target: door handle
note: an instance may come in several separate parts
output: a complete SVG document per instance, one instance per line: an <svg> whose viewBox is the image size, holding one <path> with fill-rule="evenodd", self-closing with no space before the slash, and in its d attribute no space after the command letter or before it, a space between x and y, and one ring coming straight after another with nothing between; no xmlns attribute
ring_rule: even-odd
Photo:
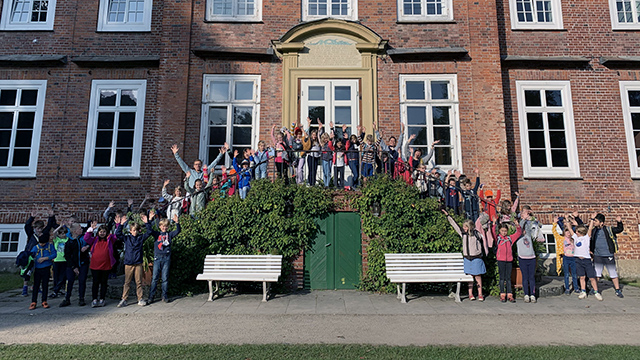
<svg viewBox="0 0 640 360"><path fill-rule="evenodd" d="M329 243L324 246L327 247L331 246L331 243Z"/></svg>

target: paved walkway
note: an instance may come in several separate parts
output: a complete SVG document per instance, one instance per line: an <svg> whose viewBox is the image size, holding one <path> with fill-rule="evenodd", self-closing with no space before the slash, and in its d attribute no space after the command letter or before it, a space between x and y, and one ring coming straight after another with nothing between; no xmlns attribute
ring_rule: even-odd
<svg viewBox="0 0 640 360"><path fill-rule="evenodd" d="M13 292L0 293L0 343L30 343L35 342L58 343L270 343L355 343L409 345L448 344L581 344L612 343L640 345L640 288L625 287L625 299L616 298L611 287L603 291L605 301L599 302L593 297L580 301L576 295L543 298L536 304L525 303L519 298L516 304L504 303L490 297L484 302L463 300L460 304L445 296L409 296L408 304L401 304L394 295L381 295L355 291L316 291L276 296L266 303L261 302L261 294L229 295L208 303L206 295L178 298L168 304L158 303L143 307L132 305L117 309L115 300L110 300L104 308L78 307L74 297L70 307L58 308L60 299L50 299L51 309L27 310L30 299Z"/></svg>

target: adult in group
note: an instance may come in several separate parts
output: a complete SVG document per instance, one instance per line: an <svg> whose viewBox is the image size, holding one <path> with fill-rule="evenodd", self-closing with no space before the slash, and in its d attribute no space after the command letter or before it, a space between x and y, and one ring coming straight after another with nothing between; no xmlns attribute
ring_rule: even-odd
<svg viewBox="0 0 640 360"><path fill-rule="evenodd" d="M188 179L191 188L195 188L195 181L200 180L205 181L205 173L203 170L203 163L201 159L196 159L193 164L192 170L183 159L178 155L179 149L178 144L173 144L171 148L172 151L176 160L185 174L190 173L191 174ZM229 148L229 144L225 142L222 148L220 148L220 153L207 168L207 171L211 171L220 161Z"/></svg>
<svg viewBox="0 0 640 360"><path fill-rule="evenodd" d="M618 248L617 243L616 234L621 233L624 229L621 216L617 216L616 221L617 223L615 227L605 226L605 216L599 212L593 219L594 227L591 235L590 246L590 250L593 254L596 276L599 280L602 275L602 272L605 266L614 285L616 295L620 298L624 297L620 287L615 259L615 254Z"/></svg>

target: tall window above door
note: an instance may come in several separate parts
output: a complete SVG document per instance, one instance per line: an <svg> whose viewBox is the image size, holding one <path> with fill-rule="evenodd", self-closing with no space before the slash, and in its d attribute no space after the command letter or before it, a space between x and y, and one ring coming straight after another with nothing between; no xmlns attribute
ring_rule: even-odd
<svg viewBox="0 0 640 360"><path fill-rule="evenodd" d="M99 17L97 27L97 31L114 32L145 32L151 30L151 24L153 0L100 0L99 9Z"/></svg>
<svg viewBox="0 0 640 360"><path fill-rule="evenodd" d="M452 21L453 17L452 0L397 0L398 16L398 21L403 22L425 22Z"/></svg>
<svg viewBox="0 0 640 360"><path fill-rule="evenodd" d="M459 118L457 86L457 75L400 75L400 95L401 120L406 127L405 140L412 135L417 136L409 146L415 149L420 148L423 154L427 154L433 141L439 140L435 147L433 161L427 166L437 165L444 169L461 169L461 155L459 135Z"/></svg>
<svg viewBox="0 0 640 360"><path fill-rule="evenodd" d="M262 0L207 0L207 6L206 21L220 21L243 22L250 22L261 21Z"/></svg>
<svg viewBox="0 0 640 360"><path fill-rule="evenodd" d="M359 93L358 89L359 81L354 79L303 79L301 82L301 92L300 96L301 102L301 121L302 125L308 116L310 120L310 130L317 129L319 125L318 120L324 124L326 131L329 131L330 123L333 123L337 131L336 136L342 136L342 126L345 124L350 134L357 134L354 130L359 124Z"/></svg>
<svg viewBox="0 0 640 360"><path fill-rule="evenodd" d="M303 21L307 21L325 18L333 18L349 20L357 20L357 0L302 0L302 17Z"/></svg>
<svg viewBox="0 0 640 360"><path fill-rule="evenodd" d="M219 149L226 141L233 149L256 148L259 130L260 96L260 75L204 75L203 88L203 101L200 144L200 158L206 163L213 161L219 153Z"/></svg>

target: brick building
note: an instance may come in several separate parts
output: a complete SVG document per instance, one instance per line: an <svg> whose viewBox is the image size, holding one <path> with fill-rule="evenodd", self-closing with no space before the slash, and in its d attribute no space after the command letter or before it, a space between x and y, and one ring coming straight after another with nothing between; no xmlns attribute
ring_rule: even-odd
<svg viewBox="0 0 640 360"><path fill-rule="evenodd" d="M25 242L21 224L33 208L43 214L53 202L60 214L78 214L83 221L103 210L109 200L132 197L138 202L149 192L156 198L166 177L176 182L182 177L168 147L177 142L187 163L198 157L209 162L225 140L237 148L254 147L260 139L270 141L271 126L282 127L309 116L353 127L363 124L370 134L374 122L389 135L399 134L401 121L416 138L415 147L425 147L439 139L435 160L443 169L480 170L483 184L508 194L518 191L547 224L554 212L577 209L582 212L603 211L611 218L621 213L627 230L620 238L622 276L640 275L638 244L638 190L634 180L640 173L634 133L640 129L640 74L638 66L639 9L632 0L565 1L355 0L116 0L80 1L2 0L0 23L0 200L0 257L11 259Z"/></svg>

